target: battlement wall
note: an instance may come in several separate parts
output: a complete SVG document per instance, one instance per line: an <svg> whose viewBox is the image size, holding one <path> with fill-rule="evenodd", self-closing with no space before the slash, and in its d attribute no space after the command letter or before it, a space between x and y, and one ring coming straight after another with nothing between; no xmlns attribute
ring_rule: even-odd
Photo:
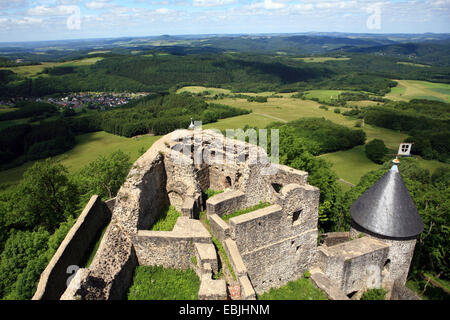
<svg viewBox="0 0 450 320"><path fill-rule="evenodd" d="M66 281L74 270L68 271L68 266L82 266L90 253L92 245L99 233L111 219L111 212L108 206L113 208L114 199L106 204L95 194L90 200L78 218L74 225L70 230L42 274L36 291L32 299L35 300L54 300L59 299L66 289Z"/></svg>

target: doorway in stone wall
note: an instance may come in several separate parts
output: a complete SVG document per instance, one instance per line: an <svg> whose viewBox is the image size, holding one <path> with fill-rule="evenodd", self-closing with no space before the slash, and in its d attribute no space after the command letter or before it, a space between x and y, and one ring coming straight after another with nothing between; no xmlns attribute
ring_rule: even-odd
<svg viewBox="0 0 450 320"><path fill-rule="evenodd" d="M231 188L232 186L232 182L230 177L228 176L226 177L225 177L223 185L224 185L224 189Z"/></svg>

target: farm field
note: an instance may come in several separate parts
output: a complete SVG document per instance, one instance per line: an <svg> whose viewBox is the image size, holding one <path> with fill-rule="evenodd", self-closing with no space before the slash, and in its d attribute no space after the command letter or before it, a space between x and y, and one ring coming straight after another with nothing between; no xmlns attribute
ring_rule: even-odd
<svg viewBox="0 0 450 320"><path fill-rule="evenodd" d="M408 62L397 62L397 64L405 65L409 66L422 67L430 67L429 65L419 64Z"/></svg>
<svg viewBox="0 0 450 320"><path fill-rule="evenodd" d="M186 92L195 93L193 94L201 93L205 91L207 91L211 93L212 95L224 93L222 94L230 94L232 90L219 88L214 88L199 86L187 86L185 87L178 89L176 93L181 93Z"/></svg>
<svg viewBox="0 0 450 320"><path fill-rule="evenodd" d="M332 99L337 99L342 92L344 92L344 90L310 90L305 92L305 97L308 99L319 99L320 101L331 102Z"/></svg>
<svg viewBox="0 0 450 320"><path fill-rule="evenodd" d="M111 52L110 50L95 50L97 51L92 51L88 53L88 55L99 54L103 54Z"/></svg>
<svg viewBox="0 0 450 320"><path fill-rule="evenodd" d="M306 57L304 58L293 58L293 60L299 60L310 63L320 63L330 61L347 61L352 59L345 57L336 58L334 57Z"/></svg>
<svg viewBox="0 0 450 320"><path fill-rule="evenodd" d="M245 99L224 98L216 102L235 107L250 109L254 112L248 115L221 120L217 123L209 124L204 127L213 128L224 129L224 125L230 125L230 128L235 128L242 127L248 124L252 126L263 127L270 122L277 121L285 122L294 120L304 117L323 117L336 123L352 128L354 128L356 120L344 116L333 112L333 108L326 110L319 108L320 104L314 101L289 98L268 98L268 102L264 103L253 102L249 102ZM363 129L367 135L367 141L377 138L384 140L388 148L397 150L398 146L408 135L387 129L372 126L366 124ZM261 117L265 118L265 122L259 122Z"/></svg>
<svg viewBox="0 0 450 320"><path fill-rule="evenodd" d="M272 91L266 92L250 93L252 92L239 93L235 93L230 90L231 89L216 88L200 86L187 86L177 90L176 94L177 93L189 92L195 94L201 93L206 91L210 92L210 94L206 96L213 96L217 94L238 95L240 94L250 96L258 96L269 97L273 95L275 95L285 97L291 97L291 96L296 93L277 93Z"/></svg>
<svg viewBox="0 0 450 320"><path fill-rule="evenodd" d="M98 61L102 60L102 57L93 57L91 58L62 62L42 62L41 64L37 65L24 66L12 67L0 68L0 70L10 70L19 75L25 77L34 77L47 68L55 67L70 66L76 67L77 66L85 66L94 64Z"/></svg>
<svg viewBox="0 0 450 320"><path fill-rule="evenodd" d="M438 83L434 83L425 81L409 80L393 80L399 83L397 86L391 89L391 92L384 97L393 100L408 101L414 99L422 99L435 100L445 102L450 102L450 84Z"/></svg>
<svg viewBox="0 0 450 320"><path fill-rule="evenodd" d="M73 173L77 172L86 165L95 160L100 156L106 156L117 150L120 150L129 155L133 163L140 155L139 150L143 149L147 150L160 136L152 136L148 135L137 138L127 138L118 136L101 131L92 133L84 134L76 137L77 141L77 145L72 149L67 152L55 157L55 159L60 160L62 164L68 167L69 172ZM34 162L32 161L8 170L0 171L0 185L4 182L13 183L18 183L22 177L24 171L28 168L32 166Z"/></svg>
<svg viewBox="0 0 450 320"><path fill-rule="evenodd" d="M348 101L346 102L346 106L355 106L362 107L375 106L380 104L382 103L374 101L368 100L362 100L360 101Z"/></svg>

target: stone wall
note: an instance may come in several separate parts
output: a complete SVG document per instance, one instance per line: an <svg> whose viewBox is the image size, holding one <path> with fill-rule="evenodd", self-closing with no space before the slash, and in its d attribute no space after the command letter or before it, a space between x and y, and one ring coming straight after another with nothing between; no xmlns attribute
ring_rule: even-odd
<svg viewBox="0 0 450 320"><path fill-rule="evenodd" d="M404 239L398 239L386 238L372 233L354 224L350 230L350 237L356 237L360 234L382 241L390 246L387 258L386 265L383 266L383 271L385 271L383 281L386 287L392 287L394 282L398 282L403 285L406 283L407 277L414 252L414 248L416 243L416 238Z"/></svg>
<svg viewBox="0 0 450 320"><path fill-rule="evenodd" d="M165 139L160 139L145 153L134 163L124 183L117 194L115 207L112 219L116 223L127 233L132 234L136 233L138 229L148 229L159 216L162 210L169 205L169 200L166 188L167 182L167 176L164 158L162 149L170 151L165 145Z"/></svg>
<svg viewBox="0 0 450 320"><path fill-rule="evenodd" d="M231 236L230 231L230 229L227 223L217 215L215 214L209 216L209 220L211 231L217 239L221 242L223 242L223 241Z"/></svg>
<svg viewBox="0 0 450 320"><path fill-rule="evenodd" d="M230 219L229 223L231 234L231 238L235 241L247 271L249 279L256 293L260 294L274 287L284 286L287 282L297 279L314 264L317 245L317 218L319 195L319 189L308 185L289 184L284 186L275 196L274 205L239 216Z"/></svg>
<svg viewBox="0 0 450 320"><path fill-rule="evenodd" d="M64 299L104 300L113 299L122 299L126 293L131 282L134 270L138 263L137 257L132 242L132 237L137 233L138 229L147 228L157 219L163 209L169 205L169 201L166 190L167 178L164 163L164 151L171 150L166 146L167 142L167 137L159 140L133 164L124 183L118 192L110 224L105 233L95 256L89 268L79 275L80 285L77 290L68 290L64 295Z"/></svg>
<svg viewBox="0 0 450 320"><path fill-rule="evenodd" d="M328 278L338 285L341 290L347 295L355 292L362 291L368 288L375 288L381 286L381 272L388 255L389 245L379 240L367 237L364 237L329 247L321 245L318 249L318 255L317 260L320 268Z"/></svg>
<svg viewBox="0 0 450 320"><path fill-rule="evenodd" d="M327 246L331 246L339 244L350 240L350 237L349 232L331 232L329 233L325 233L321 235L321 244L323 244Z"/></svg>
<svg viewBox="0 0 450 320"><path fill-rule="evenodd" d="M59 299L67 287L66 282L70 275L67 268L72 265L75 266L81 266L85 263L96 240L100 232L109 222L111 218L111 212L107 205L97 196L92 196L90 200L77 220L66 236L48 265L41 275L37 289L32 299L35 300L52 300ZM108 203L110 208L114 200Z"/></svg>
<svg viewBox="0 0 450 320"><path fill-rule="evenodd" d="M195 256L195 243L212 243L211 236L208 231L204 228L198 220L190 219L186 217L179 217L173 231L153 231L139 230L137 234L132 239L137 256L140 265L157 265L169 268L187 269L191 267L191 258Z"/></svg>
<svg viewBox="0 0 450 320"><path fill-rule="evenodd" d="M245 194L244 192L236 190L232 190L234 191L229 191L218 194L214 196L206 201L206 207L208 216L216 214L216 215L221 216L225 214L229 214L246 207Z"/></svg>

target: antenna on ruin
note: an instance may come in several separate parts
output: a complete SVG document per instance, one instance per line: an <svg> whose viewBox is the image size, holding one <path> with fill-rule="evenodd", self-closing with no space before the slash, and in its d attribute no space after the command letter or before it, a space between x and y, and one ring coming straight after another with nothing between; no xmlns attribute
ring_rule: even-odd
<svg viewBox="0 0 450 320"><path fill-rule="evenodd" d="M193 122L193 120L191 117L191 122L189 126L189 129L192 130L196 127L195 126Z"/></svg>

